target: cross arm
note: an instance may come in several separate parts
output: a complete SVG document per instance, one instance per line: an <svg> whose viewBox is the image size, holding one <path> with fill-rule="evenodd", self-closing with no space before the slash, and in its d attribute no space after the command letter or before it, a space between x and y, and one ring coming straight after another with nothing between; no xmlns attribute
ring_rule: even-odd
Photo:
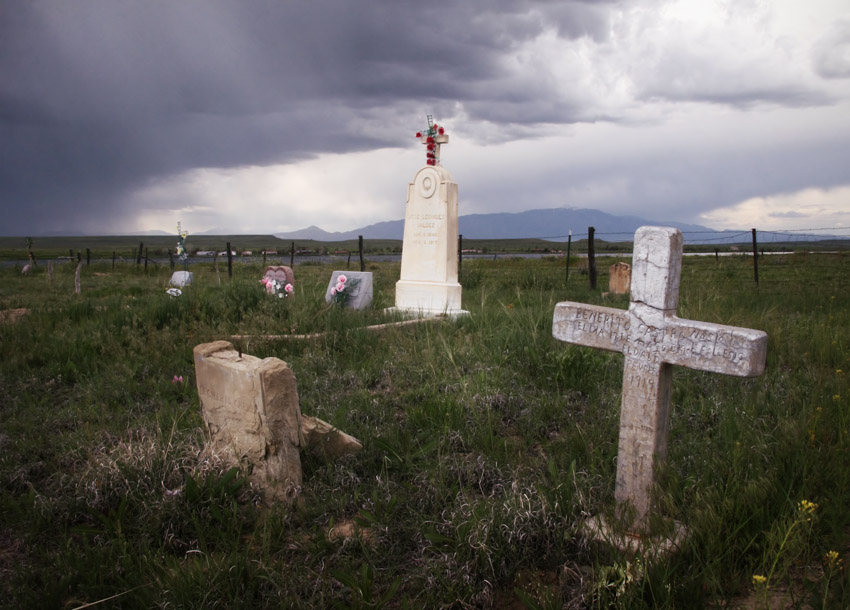
<svg viewBox="0 0 850 610"><path fill-rule="evenodd" d="M562 302L555 305L553 321L553 336L561 341L612 351L622 352L628 338L629 322L629 315L627 311L618 309L572 302Z"/></svg>
<svg viewBox="0 0 850 610"><path fill-rule="evenodd" d="M765 369L767 346L767 334L763 331L698 321L682 320L675 317L669 317L661 339L656 342L656 347L660 352L664 362L693 369L743 377L753 377L761 375Z"/></svg>

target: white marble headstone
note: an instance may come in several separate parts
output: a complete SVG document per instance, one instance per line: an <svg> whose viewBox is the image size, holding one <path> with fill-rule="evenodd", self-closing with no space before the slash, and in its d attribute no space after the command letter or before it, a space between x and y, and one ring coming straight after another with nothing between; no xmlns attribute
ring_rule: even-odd
<svg viewBox="0 0 850 610"><path fill-rule="evenodd" d="M462 288L458 281L458 189L449 172L438 164L421 168L408 186L400 280L396 284L396 309L414 315L430 316L444 314L455 316L469 313L462 310ZM441 145L448 142L448 135L441 135L436 138Z"/></svg>

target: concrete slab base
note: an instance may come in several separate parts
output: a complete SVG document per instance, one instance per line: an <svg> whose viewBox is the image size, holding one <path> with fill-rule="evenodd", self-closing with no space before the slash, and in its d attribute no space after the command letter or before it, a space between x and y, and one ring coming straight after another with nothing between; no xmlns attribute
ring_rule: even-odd
<svg viewBox="0 0 850 610"><path fill-rule="evenodd" d="M687 527L679 521L671 521L667 532L655 535L643 533L624 531L609 524L604 516L595 516L586 520L583 525L582 532L587 538L595 542L606 544L624 552L642 553L651 556L667 556L679 551L687 537L688 533Z"/></svg>

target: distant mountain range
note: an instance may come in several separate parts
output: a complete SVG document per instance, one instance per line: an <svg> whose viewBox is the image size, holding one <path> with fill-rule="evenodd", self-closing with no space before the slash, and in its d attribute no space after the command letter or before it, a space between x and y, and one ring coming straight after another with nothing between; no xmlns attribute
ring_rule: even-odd
<svg viewBox="0 0 850 610"><path fill-rule="evenodd" d="M465 239L491 239L536 238L552 241L566 242L571 230L575 240L586 237L589 227L595 227L595 234L599 239L612 242L632 240L637 229L645 225L668 226L679 228L684 234L686 243L732 240L744 242L749 239L749 230L731 231L716 231L703 226L678 222L650 220L633 216L616 216L594 209L554 208L532 210L515 213L472 214L459 217L459 232ZM382 222L345 232L329 232L315 226L292 232L275 234L280 239L293 240L338 241L356 239L360 234L366 239L403 239L404 219ZM778 241L774 238L766 241Z"/></svg>

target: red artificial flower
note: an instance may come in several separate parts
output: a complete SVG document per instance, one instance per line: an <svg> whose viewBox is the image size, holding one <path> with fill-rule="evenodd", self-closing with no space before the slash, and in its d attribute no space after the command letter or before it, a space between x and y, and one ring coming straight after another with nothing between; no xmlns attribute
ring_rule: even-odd
<svg viewBox="0 0 850 610"><path fill-rule="evenodd" d="M427 164L430 165L434 166L436 163L434 159L428 159Z"/></svg>
<svg viewBox="0 0 850 610"><path fill-rule="evenodd" d="M440 127L438 130L438 133L441 135L445 134L444 133L444 128Z"/></svg>
<svg viewBox="0 0 850 610"><path fill-rule="evenodd" d="M417 132L415 137L417 138L421 138L422 136L421 132Z"/></svg>
<svg viewBox="0 0 850 610"><path fill-rule="evenodd" d="M433 144L435 141L433 137L429 136L426 141L427 144Z"/></svg>

